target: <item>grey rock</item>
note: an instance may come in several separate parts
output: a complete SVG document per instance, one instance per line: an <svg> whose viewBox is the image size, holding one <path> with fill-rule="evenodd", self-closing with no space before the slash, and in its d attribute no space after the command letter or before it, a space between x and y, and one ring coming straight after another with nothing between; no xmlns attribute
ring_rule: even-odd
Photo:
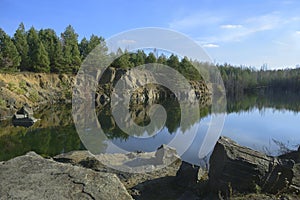
<svg viewBox="0 0 300 200"><path fill-rule="evenodd" d="M270 193L276 193L288 187L292 181L293 175L293 170L294 161L281 159L268 156L264 154L239 145L235 142L225 137L221 137L218 141L214 149L210 159L209 180L210 187L217 191L220 190L227 194L231 190L235 190L241 192L256 192L260 190Z"/></svg>
<svg viewBox="0 0 300 200"><path fill-rule="evenodd" d="M107 173L96 172L92 170L53 161L49 159L45 159L33 152L30 152L25 155L18 157L8 161L0 163L0 199L80 199L121 199L125 200L133 198L128 193L117 177L113 174Z"/></svg>
<svg viewBox="0 0 300 200"><path fill-rule="evenodd" d="M168 147L164 145L155 152L145 153L134 153L134 152L127 154L102 154L94 156L87 151L75 151L55 156L54 159L59 162L70 163L74 165L77 165L92 169L101 172L107 172L116 174L125 187L128 189L140 184L149 182L151 180L157 179L163 177L171 176L175 177L178 170L181 164L181 160L177 154L175 149ZM113 168L109 167L115 164L120 165L120 168L125 169L128 163L138 163L143 165L141 166L137 166L137 170L143 170L139 173L133 172L134 173L123 171L117 170L117 165ZM110 162L110 166L106 164Z"/></svg>
<svg viewBox="0 0 300 200"><path fill-rule="evenodd" d="M194 186L198 181L198 177L199 167L197 166L192 165L183 161L181 166L177 173L176 178L176 183L181 187L186 187L188 188Z"/></svg>
<svg viewBox="0 0 300 200"><path fill-rule="evenodd" d="M300 163L300 145L297 151L292 151L285 154L279 156L280 159L289 159L294 160L295 163Z"/></svg>

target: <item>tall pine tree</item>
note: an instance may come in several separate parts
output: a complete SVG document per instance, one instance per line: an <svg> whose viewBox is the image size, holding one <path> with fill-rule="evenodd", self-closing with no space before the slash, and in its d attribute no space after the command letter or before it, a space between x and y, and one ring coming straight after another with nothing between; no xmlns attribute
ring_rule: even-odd
<svg viewBox="0 0 300 200"><path fill-rule="evenodd" d="M81 41L79 45L80 54L83 61L84 58L85 59L89 52L88 53L88 49L89 41L84 37Z"/></svg>
<svg viewBox="0 0 300 200"><path fill-rule="evenodd" d="M66 68L64 71L67 72L73 72L73 73L77 72L81 64L80 52L78 46L78 34L76 34L74 29L70 24L66 29L61 35L63 46L64 63Z"/></svg>
<svg viewBox="0 0 300 200"><path fill-rule="evenodd" d="M21 59L17 50L17 49L9 36L1 29L0 30L0 69L6 71L15 71L17 66L19 66Z"/></svg>
<svg viewBox="0 0 300 200"><path fill-rule="evenodd" d="M63 59L62 46L60 41L58 37L53 29L47 29L43 30L43 29L39 31L39 37L42 42L45 49L47 51L50 63L50 71L53 72L61 72L63 69L63 64L64 60Z"/></svg>
<svg viewBox="0 0 300 200"><path fill-rule="evenodd" d="M19 68L22 72L23 71L27 70L29 58L28 57L28 52L29 48L27 42L26 36L25 27L23 23L21 23L16 31L14 35L13 40L14 43L20 56L21 56L21 60Z"/></svg>
<svg viewBox="0 0 300 200"><path fill-rule="evenodd" d="M29 50L28 55L30 59L29 60L30 71L39 72L50 72L50 62L48 56L48 54L42 42L40 41L39 36L36 30L32 27L28 32L27 38L27 42L29 46Z"/></svg>

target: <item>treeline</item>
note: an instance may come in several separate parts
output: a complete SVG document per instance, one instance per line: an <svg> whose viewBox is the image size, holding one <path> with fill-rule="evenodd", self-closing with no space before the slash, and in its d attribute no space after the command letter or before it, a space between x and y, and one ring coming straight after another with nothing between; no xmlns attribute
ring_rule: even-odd
<svg viewBox="0 0 300 200"><path fill-rule="evenodd" d="M242 95L246 93L252 92L258 89L272 89L273 91L284 92L298 92L300 87L300 69L288 69L268 70L264 69L258 70L248 67L238 67L226 64L221 65L217 65L220 72L226 89L227 95L232 96Z"/></svg>
<svg viewBox="0 0 300 200"><path fill-rule="evenodd" d="M80 66L82 61L90 51L100 44L105 45L104 38L92 35L89 40L84 38L78 43L78 35L71 25L67 26L64 32L62 32L59 38L53 29L45 29L37 30L33 27L26 31L23 23L21 23L15 32L12 38L1 29L0 30L0 70L9 72L20 71L63 73L76 73Z"/></svg>
<svg viewBox="0 0 300 200"><path fill-rule="evenodd" d="M130 68L146 64L152 63L156 63L168 66L176 70L186 78L189 80L200 80L203 78L202 77L195 67L193 66L192 62L189 58L185 57L181 59L177 56L173 54L168 57L163 54L157 56L156 57L154 52L151 52L147 54L142 50L139 50L135 53L130 53L126 51L124 53L120 52L118 53L117 51L117 54L122 53L122 56L119 57L113 61L110 66L115 68L130 69ZM153 65L154 68L156 66L159 67L159 65ZM120 48L119 51L121 51Z"/></svg>

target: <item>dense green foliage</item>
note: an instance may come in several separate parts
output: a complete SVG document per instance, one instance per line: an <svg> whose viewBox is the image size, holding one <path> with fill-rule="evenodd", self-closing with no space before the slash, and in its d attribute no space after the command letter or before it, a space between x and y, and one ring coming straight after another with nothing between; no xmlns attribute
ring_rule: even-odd
<svg viewBox="0 0 300 200"><path fill-rule="evenodd" d="M91 51L98 45L103 46L102 50L106 53L104 38L92 35L88 41L85 37L79 44L78 40L78 35L70 24L59 37L53 29L45 29L37 30L32 26L27 32L23 23L21 23L12 38L1 29L0 30L0 71L12 72L19 71L44 72L49 73L49 72L56 73L76 73L78 70L82 62Z"/></svg>

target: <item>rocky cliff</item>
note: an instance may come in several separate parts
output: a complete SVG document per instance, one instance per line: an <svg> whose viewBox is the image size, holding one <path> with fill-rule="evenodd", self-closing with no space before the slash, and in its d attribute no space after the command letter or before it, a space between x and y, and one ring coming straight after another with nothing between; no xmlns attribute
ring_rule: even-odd
<svg viewBox="0 0 300 200"><path fill-rule="evenodd" d="M26 103L33 108L37 108L39 105L47 103L71 102L72 94L72 88L74 85L75 79L75 75L57 74L31 73L16 73L14 74L0 74L0 119L2 119L10 116L14 113ZM174 94L167 88L156 84L148 84L141 87L141 83L147 82L147 77L138 75L126 70L113 68L109 67L103 74L99 81L95 97L97 106L101 106L109 101L116 84L126 73L130 73L130 78L125 76L124 80L126 85L129 85L135 90L131 96L132 103L143 103L147 102L150 103L172 97L172 98L176 95L178 99L191 99L193 95L199 100L201 105L210 104L210 91L203 81L190 81L189 83L193 91L186 90L182 92ZM78 94L80 98L86 98L86 93L82 94ZM127 91L122 91L126 93Z"/></svg>
<svg viewBox="0 0 300 200"><path fill-rule="evenodd" d="M41 73L17 73L15 74L0 74L0 119L10 116L18 109L26 103L30 106L36 109L39 105L47 103L67 102L71 102L72 92L71 88L74 82L74 76L72 75L45 74Z"/></svg>

